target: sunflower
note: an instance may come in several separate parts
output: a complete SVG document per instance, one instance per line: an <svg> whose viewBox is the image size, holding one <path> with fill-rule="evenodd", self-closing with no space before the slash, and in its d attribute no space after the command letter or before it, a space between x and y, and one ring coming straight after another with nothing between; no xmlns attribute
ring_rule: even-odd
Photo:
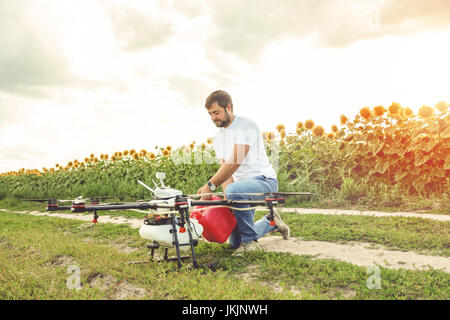
<svg viewBox="0 0 450 320"><path fill-rule="evenodd" d="M285 129L281 129L279 132L281 136L281 137L283 140L286 136Z"/></svg>
<svg viewBox="0 0 450 320"><path fill-rule="evenodd" d="M442 102L437 103L435 107L442 113L443 113L447 112L448 108L448 104L444 101L440 101Z"/></svg>
<svg viewBox="0 0 450 320"><path fill-rule="evenodd" d="M73 162L71 161L69 161L67 165L68 168L69 166L69 168L73 166Z"/></svg>
<svg viewBox="0 0 450 320"><path fill-rule="evenodd" d="M414 113L413 113L412 109L411 109L407 107L408 108L402 108L401 113L403 117L407 118L411 117Z"/></svg>
<svg viewBox="0 0 450 320"><path fill-rule="evenodd" d="M332 125L331 128L332 132L334 133L338 132L338 127L336 125Z"/></svg>
<svg viewBox="0 0 450 320"><path fill-rule="evenodd" d="M128 150L124 150L123 153L124 156L128 156L129 155L129 151Z"/></svg>
<svg viewBox="0 0 450 320"><path fill-rule="evenodd" d="M109 155L108 154L104 154L104 160L108 160L109 159Z"/></svg>
<svg viewBox="0 0 450 320"><path fill-rule="evenodd" d="M279 133L280 131L285 129L285 126L283 124L278 124L276 127L276 129Z"/></svg>
<svg viewBox="0 0 450 320"><path fill-rule="evenodd" d="M138 160L139 158L139 154L135 153L132 155L132 156L134 160Z"/></svg>
<svg viewBox="0 0 450 320"><path fill-rule="evenodd" d="M131 149L129 152L130 156L131 156L135 153L136 153L135 149Z"/></svg>
<svg viewBox="0 0 450 320"><path fill-rule="evenodd" d="M389 108L389 110L388 108L390 114L397 114L399 112L400 108L400 104L395 102L393 102Z"/></svg>
<svg viewBox="0 0 450 320"><path fill-rule="evenodd" d="M154 153L150 152L147 154L147 157L151 160L155 159L156 157Z"/></svg>
<svg viewBox="0 0 450 320"><path fill-rule="evenodd" d="M313 135L317 137L322 137L325 133L325 131L323 127L321 126L316 126L312 131Z"/></svg>
<svg viewBox="0 0 450 320"><path fill-rule="evenodd" d="M209 138L206 140L207 144L211 145L213 143L213 139L211 138Z"/></svg>
<svg viewBox="0 0 450 320"><path fill-rule="evenodd" d="M370 108L366 107L363 107L360 111L359 113L363 118L367 120L372 116L372 112L371 112Z"/></svg>
<svg viewBox="0 0 450 320"><path fill-rule="evenodd" d="M340 117L340 121L341 125L343 125L347 123L348 119L345 115L341 115Z"/></svg>
<svg viewBox="0 0 450 320"><path fill-rule="evenodd" d="M166 149L165 148L162 152L163 157L164 156L168 156L170 153L170 151Z"/></svg>
<svg viewBox="0 0 450 320"><path fill-rule="evenodd" d="M332 132L331 132L327 134L327 138L332 139L336 138L335 137L335 134Z"/></svg>
<svg viewBox="0 0 450 320"><path fill-rule="evenodd" d="M268 141L272 141L275 137L274 133L272 132L267 132L266 136L266 140Z"/></svg>
<svg viewBox="0 0 450 320"><path fill-rule="evenodd" d="M431 117L433 114L433 109L431 107L423 105L419 110L419 116L423 118L423 119L427 119Z"/></svg>
<svg viewBox="0 0 450 320"><path fill-rule="evenodd" d="M313 129L315 125L313 121L314 120L306 120L305 123L305 128L309 130Z"/></svg>
<svg viewBox="0 0 450 320"><path fill-rule="evenodd" d="M303 123L301 122L297 122L297 128L302 128L303 127Z"/></svg>
<svg viewBox="0 0 450 320"><path fill-rule="evenodd" d="M381 105L375 107L374 106L373 111L376 116L381 116L385 113L386 109Z"/></svg>
<svg viewBox="0 0 450 320"><path fill-rule="evenodd" d="M299 136L302 132L304 130L302 128L298 128L297 126L296 131L296 132Z"/></svg>

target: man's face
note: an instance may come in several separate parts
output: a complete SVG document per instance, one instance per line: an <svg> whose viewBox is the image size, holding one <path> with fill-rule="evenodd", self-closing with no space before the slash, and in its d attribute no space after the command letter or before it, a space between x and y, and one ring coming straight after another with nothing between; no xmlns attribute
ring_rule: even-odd
<svg viewBox="0 0 450 320"><path fill-rule="evenodd" d="M229 124L231 120L231 108L229 104L226 109L230 110L230 112L221 107L216 103L215 103L208 109L208 113L210 114L212 120L216 126L217 127L227 127Z"/></svg>

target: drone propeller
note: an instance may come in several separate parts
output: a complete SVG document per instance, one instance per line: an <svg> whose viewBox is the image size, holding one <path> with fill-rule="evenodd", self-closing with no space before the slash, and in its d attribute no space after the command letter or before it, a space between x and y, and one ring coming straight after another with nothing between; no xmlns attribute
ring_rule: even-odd
<svg viewBox="0 0 450 320"><path fill-rule="evenodd" d="M79 197L75 199L69 200L52 198L44 199L21 199L21 201L40 202L48 202L50 201L62 203L67 202L72 202L76 200L80 201L84 201L88 200L93 201L98 201L110 199L117 199L121 200L125 198L125 196L109 196L107 197L93 197L85 198Z"/></svg>
<svg viewBox="0 0 450 320"><path fill-rule="evenodd" d="M241 195L266 196L274 195L281 196L310 196L314 195L313 193L305 192L302 193L298 192L274 192L272 193L227 193L228 195L232 194L233 195ZM186 197L197 198L204 196L213 195L225 195L225 193L223 192L217 192L213 193L209 193L195 194L182 195Z"/></svg>
<svg viewBox="0 0 450 320"><path fill-rule="evenodd" d="M53 198L49 199L21 199L21 201L39 202L47 202L51 201L64 202L71 202L74 200L60 200Z"/></svg>

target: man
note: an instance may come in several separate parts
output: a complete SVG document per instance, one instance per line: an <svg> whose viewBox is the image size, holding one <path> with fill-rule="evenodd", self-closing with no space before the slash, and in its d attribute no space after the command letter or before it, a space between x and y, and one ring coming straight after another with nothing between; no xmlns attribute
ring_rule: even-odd
<svg viewBox="0 0 450 320"><path fill-rule="evenodd" d="M264 199L264 195L250 195L256 193L278 192L278 183L276 174L268 159L261 132L255 122L245 117L238 116L233 113L233 105L231 97L226 91L218 90L211 93L206 100L205 106L213 122L219 129L213 138L213 144L215 152L221 166L216 173L197 193L206 195L202 196L203 201L211 199L211 194L221 185L226 199L235 200L259 200ZM238 222L229 239L231 247L237 249L233 254L238 255L245 251L260 250L257 240L266 234L275 230L280 231L284 239L288 239L290 232L288 225L284 224L279 215L275 213L275 226L271 226L266 216L254 223L255 210L248 205L234 205L241 210L232 210Z"/></svg>

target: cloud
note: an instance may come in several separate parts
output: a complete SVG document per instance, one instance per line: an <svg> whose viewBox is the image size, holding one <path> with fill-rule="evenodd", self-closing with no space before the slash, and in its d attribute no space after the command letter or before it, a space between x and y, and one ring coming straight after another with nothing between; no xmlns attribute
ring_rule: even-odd
<svg viewBox="0 0 450 320"><path fill-rule="evenodd" d="M413 31L417 31L435 28L448 28L450 25L450 1L446 0L431 0L427 1L413 0L387 0L380 9L380 22L386 31L395 32L407 32L408 28Z"/></svg>
<svg viewBox="0 0 450 320"><path fill-rule="evenodd" d="M170 77L170 87L174 90L180 92L183 96L186 106L195 108L199 107L204 106L204 102L207 96L213 91L213 87L207 84L203 81L195 78L182 77L176 76Z"/></svg>
<svg viewBox="0 0 450 320"><path fill-rule="evenodd" d="M173 34L171 22L156 18L149 14L148 10L140 10L130 7L114 5L110 5L107 9L116 38L119 42L122 49L126 51L136 51L153 47L165 44L172 34Z"/></svg>
<svg viewBox="0 0 450 320"><path fill-rule="evenodd" d="M68 66L62 54L54 44L51 37L41 33L29 18L28 13L29 9L24 1L0 1L0 8L0 45L2 48L0 51L0 92L12 93L21 95L37 97L44 97L48 94L44 88L50 86L57 86L66 84L71 81L69 75Z"/></svg>
<svg viewBox="0 0 450 320"><path fill-rule="evenodd" d="M271 0L249 1L230 0L226 1L214 0L207 2L215 25L215 30L210 39L210 45L226 52L231 52L250 63L262 52L268 43L286 38L297 38L306 39L316 45L323 47L346 47L357 41L361 40L381 37L385 35L392 35L423 31L433 28L448 28L450 24L450 1L444 0L423 1L419 0L367 0L363 1L349 0L297 0L283 1L276 4Z"/></svg>
<svg viewBox="0 0 450 320"><path fill-rule="evenodd" d="M182 1L174 1L173 3L169 4L165 2L160 3L160 7L165 9L174 10L174 9L180 12L190 18L195 18L205 13L205 8L204 4L200 3L196 0L192 1L184 0Z"/></svg>

